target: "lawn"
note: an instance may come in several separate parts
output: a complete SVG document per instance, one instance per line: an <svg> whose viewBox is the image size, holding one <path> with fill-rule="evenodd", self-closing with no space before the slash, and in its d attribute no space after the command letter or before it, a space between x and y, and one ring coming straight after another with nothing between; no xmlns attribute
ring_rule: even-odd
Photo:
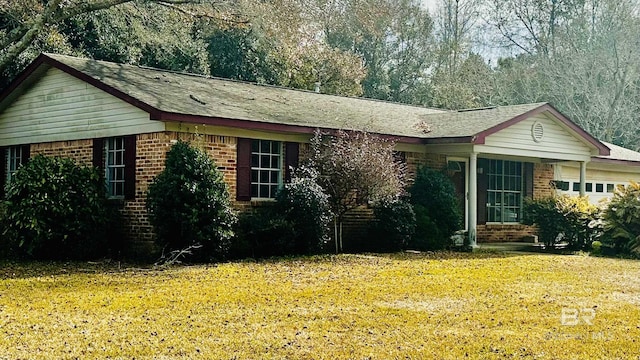
<svg viewBox="0 0 640 360"><path fill-rule="evenodd" d="M352 359L511 358L542 359L637 358L640 352L640 261L601 258L576 255L521 255L490 253L439 253L435 254L347 255L178 267L161 270L120 267L116 264L77 263L73 264L0 264L0 359L39 358L117 358L324 359Z"/></svg>

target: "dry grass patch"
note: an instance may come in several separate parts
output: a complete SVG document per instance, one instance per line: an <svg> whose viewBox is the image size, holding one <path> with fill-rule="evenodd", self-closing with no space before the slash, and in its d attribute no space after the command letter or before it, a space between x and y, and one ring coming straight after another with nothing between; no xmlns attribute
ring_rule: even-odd
<svg viewBox="0 0 640 360"><path fill-rule="evenodd" d="M177 267L166 270L125 269L95 264L2 264L0 286L0 358L149 358L293 359L494 358L563 359L606 358L628 358L640 354L640 262L580 256L473 254L442 253L426 255L345 255L259 262L239 262L210 266ZM580 321L574 327L560 323L564 307L565 322ZM579 318L570 317L572 309L577 309Z"/></svg>

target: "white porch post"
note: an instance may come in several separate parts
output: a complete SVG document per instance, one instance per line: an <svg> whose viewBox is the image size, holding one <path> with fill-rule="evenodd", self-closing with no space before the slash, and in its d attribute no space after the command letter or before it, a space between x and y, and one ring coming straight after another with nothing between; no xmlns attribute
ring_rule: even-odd
<svg viewBox="0 0 640 360"><path fill-rule="evenodd" d="M468 189L469 192L468 197L468 231L469 245L472 247L477 247L476 236L477 214L477 153L471 153L470 156L469 166Z"/></svg>
<svg viewBox="0 0 640 360"><path fill-rule="evenodd" d="M580 161L580 196L585 196L586 194L586 167L587 163L586 161L582 161L581 163Z"/></svg>

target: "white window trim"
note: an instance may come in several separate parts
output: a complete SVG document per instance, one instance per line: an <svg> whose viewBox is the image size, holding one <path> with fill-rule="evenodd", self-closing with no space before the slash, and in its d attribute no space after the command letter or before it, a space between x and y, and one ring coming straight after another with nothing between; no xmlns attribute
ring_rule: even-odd
<svg viewBox="0 0 640 360"><path fill-rule="evenodd" d="M5 157L6 161L6 180L5 184L10 184L13 180L14 175L15 173L21 165L23 160L22 146L12 146L6 149Z"/></svg>
<svg viewBox="0 0 640 360"><path fill-rule="evenodd" d="M257 184L258 188L258 193L260 193L260 185L267 185L270 187L276 184L278 189L282 188L283 180L284 142L275 140L252 139L252 148L250 154L251 172L251 176L253 175L253 171L258 171L257 182L250 181L251 191L251 201L258 201L262 202L275 201L275 192L272 197L259 197L253 196L253 186ZM273 156L277 154L273 152L265 153L262 152L262 142L266 142L270 142L270 149L272 149L273 143L279 143L279 152L277 153L278 159L278 168L266 167L258 166L254 167L252 160L254 155L257 155L259 159L264 155ZM264 183L260 183L260 171L278 171L278 177L277 184L272 182ZM258 141L258 152L253 152L253 142Z"/></svg>
<svg viewBox="0 0 640 360"><path fill-rule="evenodd" d="M123 199L125 195L125 186L124 184L126 180L125 171L125 141L124 137L113 137L105 139L105 167L105 175L108 197L111 199ZM110 176L110 169L122 169L122 180L112 180ZM116 156L114 155L120 152L122 153L122 164L116 164L110 165L109 160L111 155ZM122 194L113 195L112 191L114 183L122 183ZM112 149L112 143L119 143L121 144L121 149L116 146ZM114 157L114 163L116 158L118 157Z"/></svg>

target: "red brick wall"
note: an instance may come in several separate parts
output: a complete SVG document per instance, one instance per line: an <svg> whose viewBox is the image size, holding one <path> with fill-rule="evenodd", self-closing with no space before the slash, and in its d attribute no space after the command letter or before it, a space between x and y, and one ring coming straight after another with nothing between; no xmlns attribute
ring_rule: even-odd
<svg viewBox="0 0 640 360"><path fill-rule="evenodd" d="M84 140L64 141L47 143L31 144L30 151L31 157L40 154L47 156L58 156L70 158L74 160L79 164L92 165L93 154L92 149L93 142L90 138Z"/></svg>

